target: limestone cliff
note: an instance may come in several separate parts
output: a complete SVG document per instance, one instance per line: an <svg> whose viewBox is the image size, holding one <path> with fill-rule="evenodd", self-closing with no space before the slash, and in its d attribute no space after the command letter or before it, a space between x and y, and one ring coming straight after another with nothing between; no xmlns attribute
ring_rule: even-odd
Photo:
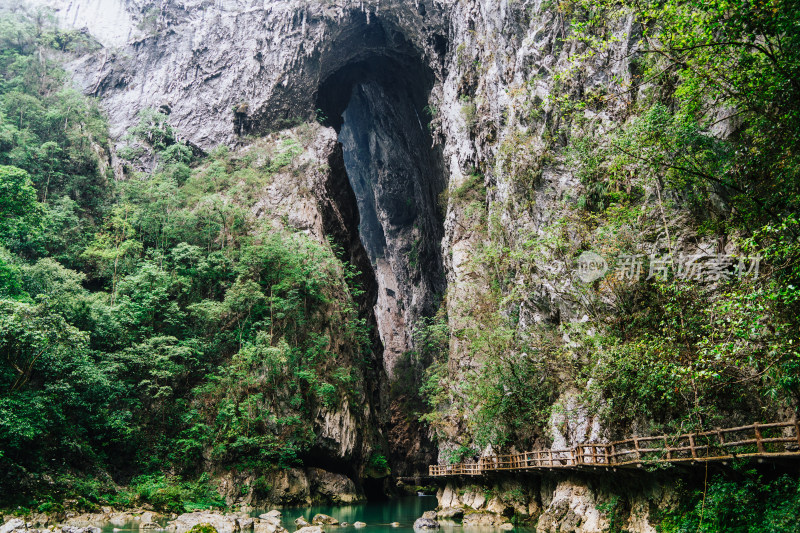
<svg viewBox="0 0 800 533"><path fill-rule="evenodd" d="M370 453L388 435L401 460L394 471L412 473L421 469L434 453L408 435L427 430L386 399L399 359L417 347L414 327L444 304L452 332L473 328L494 282L475 262L493 244L518 265L502 282L525 293L514 306L497 310L516 317L516 333L531 335L533 346L556 345L573 359L557 369L548 402L560 405L550 420L531 430L525 445L562 446L610 438L614 428L603 427L564 368L582 364L586 349L559 326L591 329L585 291L572 275L572 257L593 243L579 223L578 200L582 186L565 149L576 125L561 118L553 95L614 94L601 109L584 111L585 127L603 130L624 121L637 93L623 90L636 74L631 58L639 45L639 28L623 16L608 30L617 37L603 53L586 54L587 44L565 38L570 31L563 11L542 0L339 0L331 1L182 0L105 2L51 0L64 24L87 28L103 46L99 52L76 59L70 66L82 90L99 98L110 117L114 135L121 137L143 107L161 108L187 143L206 151L221 143L244 148L258 137L311 120L323 123L316 131L317 160L329 166L308 179L309 197L277 182L253 208L285 215L291 225L324 240L331 236L363 272L368 294L362 305L371 310L378 334L364 403L317 414L317 462L339 462L342 472L358 477ZM587 532L602 529L604 523L596 509L606 489L580 480L550 480L520 494L520 513L539 516L543 531L577 519ZM469 427L470 411L442 406L436 424L439 460L478 442ZM465 336L452 336L445 368L454 382L481 363L471 353ZM658 252L664 213L650 210L625 232L647 234L641 245ZM649 531L645 511L629 512L629 530ZM680 232L676 238L680 251L708 245ZM661 190L643 189L642 196L660 201ZM463 499L456 504L482 509L487 506ZM364 428L371 424L385 433L380 439ZM453 500L453 487L448 487L439 499ZM456 386L451 392L453 406L461 393ZM645 507L646 501L633 498L634 506ZM509 353L512 357L535 357L527 353ZM287 480L276 480L276 486L293 485Z"/></svg>

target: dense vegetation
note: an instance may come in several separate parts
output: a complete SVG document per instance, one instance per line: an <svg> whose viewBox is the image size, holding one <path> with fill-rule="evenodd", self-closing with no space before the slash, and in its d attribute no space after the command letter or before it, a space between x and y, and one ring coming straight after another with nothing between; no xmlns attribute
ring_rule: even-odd
<svg viewBox="0 0 800 533"><path fill-rule="evenodd" d="M336 247L254 217L249 208L255 195L278 172L303 172L294 162L302 151L301 138L285 136L274 145L263 143L240 157L222 148L204 157L178 141L164 114L145 108L119 151L126 167L126 179L116 182L108 164L108 127L94 103L72 90L59 63L60 53L93 46L82 34L55 30L45 12L11 11L0 17L0 351L0 503L36 506L45 511L67 496L80 496L81 505L150 503L160 509L180 510L188 500L202 506L224 504L208 483L208 467L261 472L251 488L265 496L270 487L263 475L274 469L299 464L314 438L310 425L319 405L337 405L358 394L367 330L355 303L360 294L352 269L338 258Z"/></svg>
<svg viewBox="0 0 800 533"><path fill-rule="evenodd" d="M402 360L394 390L436 430L464 421L460 446L447 451L456 462L488 445L527 447L548 442L550 418L581 404L613 433L677 431L765 419L797 410L800 393L800 40L798 0L625 1L567 0L547 3L570 25L563 44L576 47L572 62L558 73L548 102L530 97L533 78L514 90L508 122L532 126L502 140L494 160L479 162L468 179L441 200L460 212L481 241L469 267L477 280L461 306L448 300L415 331L417 351ZM84 34L54 30L45 12L10 12L0 18L0 347L0 502L52 509L66 496L78 495L81 505L149 503L166 510L222 504L203 472L210 466L265 472L299 463L314 440L308 421L316 409L359 396L364 376L359 364L369 336L355 304L360 292L336 248L252 215L256 192L280 172L304 171L294 163L303 151L302 139L287 132L275 145L257 144L249 153L230 154L223 146L206 156L180 142L163 112L145 108L117 154L125 161L125 180L117 181L108 165L109 142L105 120L92 101L69 89L59 56L95 48ZM714 477L699 489L688 487L674 514L663 517L662 528L671 531L747 530L755 523L790 531L799 488L795 479L745 472L734 478ZM522 219L536 208L534 194L545 167L558 165L573 167L581 184L545 233L513 231L503 220ZM670 262L658 276L611 276L588 283L562 283L582 251L598 250L611 259L611 271L623 272L616 254L664 256ZM577 92L591 67L609 67L611 49L624 39L639 43L629 70L616 85ZM731 257L713 279L677 274L676 256L697 250L702 244ZM584 313L587 320L564 322L556 312L536 324L523 319L547 306L537 289L545 285ZM465 124L472 133L481 125L481 99L460 94ZM492 204L493 174L506 177L515 194L506 205ZM735 276L741 258L761 256L760 275ZM453 346L471 365L449 365ZM376 453L368 466L385 472L386 458ZM262 475L250 489L268 493L270 483ZM340 334L340 348L332 348L331 331ZM458 61L464 71L481 65Z"/></svg>
<svg viewBox="0 0 800 533"><path fill-rule="evenodd" d="M448 367L446 349L429 370L425 392L431 411L424 417L436 427L455 415L464 419L469 430L453 460L489 444L528 446L538 438L549 439L549 419L581 404L620 437L636 426L641 431L680 431L748 420L775 419L783 409L796 410L800 399L800 109L800 34L797 30L798 3L792 0L623 2L575 0L553 5L571 26L565 45L575 52L556 72L553 90L546 101L529 96L536 76L509 93L516 99L507 116L521 130L501 141L495 160L483 162L470 179L449 194L477 234L484 236L471 263L476 291L462 307L450 306L452 333L474 362L469 369ZM543 168L559 165L574 169L581 184L543 231L510 228L504 220L525 219L536 207ZM562 321L558 316L531 325L533 311L551 312L538 295L541 286L585 316L581 321ZM591 249L609 259L609 274L588 284L573 277L577 257ZM636 42L629 67L610 84L581 89L594 72L618 67L620 43ZM485 174L503 175L515 190L511 200L490 204ZM641 276L625 276L624 254L643 258ZM699 250L703 257L693 271L680 266ZM553 382L569 394L557 402ZM474 65L464 61L464 76L475 76ZM761 257L757 277L750 257ZM665 261L660 270L650 271L655 259Z"/></svg>

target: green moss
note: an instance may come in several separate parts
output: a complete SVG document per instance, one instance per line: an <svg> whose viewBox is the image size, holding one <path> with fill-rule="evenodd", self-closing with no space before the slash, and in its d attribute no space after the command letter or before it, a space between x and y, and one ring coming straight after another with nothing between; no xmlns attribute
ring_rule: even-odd
<svg viewBox="0 0 800 533"><path fill-rule="evenodd" d="M207 523L200 523L202 524L197 524L190 529L188 533L218 533L216 529L211 524Z"/></svg>

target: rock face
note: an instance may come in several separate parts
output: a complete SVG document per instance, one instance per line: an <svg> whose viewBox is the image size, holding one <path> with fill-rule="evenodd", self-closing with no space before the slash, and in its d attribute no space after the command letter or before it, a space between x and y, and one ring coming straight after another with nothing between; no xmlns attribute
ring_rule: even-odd
<svg viewBox="0 0 800 533"><path fill-rule="evenodd" d="M584 43L565 44L565 17L551 2L527 0L367 0L256 2L245 0L165 0L156 7L144 0L101 2L94 0L37 0L57 6L63 23L88 28L104 48L71 64L77 82L86 93L99 96L110 117L114 135L120 137L144 107L169 109L170 122L187 142L206 151L222 142L236 147L250 142L248 135L262 135L314 117L329 127L315 131L314 157L319 166L303 175L300 184L288 178L271 185L254 209L277 222L284 220L324 242L328 236L341 245L352 263L364 273L361 281L367 292L359 305L371 312L383 349L377 337L360 402L319 409L314 415L314 464L331 464L333 470L357 483L371 452L387 434L396 472L419 471L430 461L430 446L399 403L390 410L385 394L405 351L415 347L413 329L421 317L432 314L442 298L451 328L458 331L473 322L473 309L489 283L470 263L484 248L488 222L503 233L503 248L557 237L558 221L576 212L573 194L581 183L565 160L548 158L549 146L563 144L561 125L549 98L558 82L556 72L569 64L570 56L584 52ZM600 497L592 484L563 480L569 485L545 484L518 501L489 498L481 491L468 491L461 496L446 488L439 497L442 508L461 507L502 516L509 510L543 518L541 530L573 522L587 532L603 525L595 504ZM569 271L554 267L552 258L545 252L527 256L522 272L507 282L533 293L517 309L519 331L537 325L580 324L584 318ZM591 55L581 63L582 78L564 91L605 94L613 82L624 87L635 74L628 59L637 45L630 19L608 30L619 37L606 53ZM329 473L289 470L271 479L275 503L304 504L318 494L347 501L364 493ZM549 424L553 446L606 439L607 433L578 401L580 391L559 390L559 404ZM439 459L463 444L466 413L455 410L442 417ZM625 93L584 118L606 125L612 124L637 95ZM475 365L460 337L451 337L448 370L457 377ZM531 186L523 196L516 175L530 176ZM231 480L225 491L232 499L244 480ZM473 198L470 192L489 185L492 193Z"/></svg>
<svg viewBox="0 0 800 533"><path fill-rule="evenodd" d="M509 479L502 480L491 486L449 483L438 492L437 496L441 509L436 515L440 518L456 515L456 510L463 512L463 526L468 527L503 527L513 516L535 528L539 533L554 533L562 531L600 532L607 531L613 515L616 524L626 531L642 533L655 533L651 509L665 509L673 503L670 493L671 482L644 482L614 483L610 478L548 475L541 478L531 478L524 481ZM493 492L491 498L486 495L487 491Z"/></svg>

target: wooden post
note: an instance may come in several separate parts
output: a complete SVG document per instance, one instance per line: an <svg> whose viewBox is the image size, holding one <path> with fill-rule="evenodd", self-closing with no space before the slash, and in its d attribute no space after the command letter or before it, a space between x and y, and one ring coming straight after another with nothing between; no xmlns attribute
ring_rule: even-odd
<svg viewBox="0 0 800 533"><path fill-rule="evenodd" d="M753 426L757 443L758 454L764 454L765 452L764 445L762 441L762 435L760 430L759 423L755 423Z"/></svg>
<svg viewBox="0 0 800 533"><path fill-rule="evenodd" d="M697 452L695 447L695 443L694 434L689 434L689 438L691 453L693 458L697 460Z"/></svg>
<svg viewBox="0 0 800 533"><path fill-rule="evenodd" d="M795 436L798 442L798 446L800 447L800 421L799 423L796 417L794 420Z"/></svg>

